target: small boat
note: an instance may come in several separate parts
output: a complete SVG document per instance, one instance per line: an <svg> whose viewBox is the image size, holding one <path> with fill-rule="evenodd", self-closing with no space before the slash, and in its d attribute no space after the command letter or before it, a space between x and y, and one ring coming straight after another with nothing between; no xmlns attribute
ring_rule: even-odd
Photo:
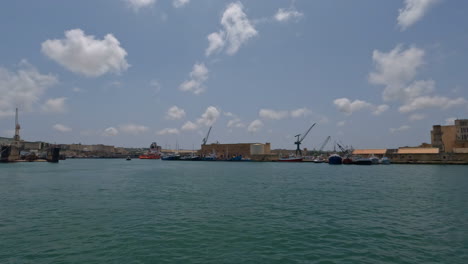
<svg viewBox="0 0 468 264"><path fill-rule="evenodd" d="M169 154L171 155L166 155L161 157L162 160L180 160L181 158L179 154Z"/></svg>
<svg viewBox="0 0 468 264"><path fill-rule="evenodd" d="M337 154L331 154L333 155L329 156L328 163L332 165L341 165L342 163L342 157Z"/></svg>
<svg viewBox="0 0 468 264"><path fill-rule="evenodd" d="M371 165L373 164L371 159L367 158L357 158L356 160L355 158L354 164L359 165Z"/></svg>
<svg viewBox="0 0 468 264"><path fill-rule="evenodd" d="M342 163L348 165L353 164L353 159L351 157L347 157L345 158L344 158Z"/></svg>
<svg viewBox="0 0 468 264"><path fill-rule="evenodd" d="M379 161L379 163L385 165L389 165L391 162L389 158L387 157L382 157Z"/></svg>
<svg viewBox="0 0 468 264"><path fill-rule="evenodd" d="M303 161L303 157L299 156L290 155L287 157L281 157L276 161L281 162L301 162Z"/></svg>
<svg viewBox="0 0 468 264"><path fill-rule="evenodd" d="M129 156L127 156L126 160L129 161L131 160L131 157Z"/></svg>
<svg viewBox="0 0 468 264"><path fill-rule="evenodd" d="M373 165L378 164L379 164L379 158L373 155L372 156L368 158L371 160L372 164L375 164Z"/></svg>

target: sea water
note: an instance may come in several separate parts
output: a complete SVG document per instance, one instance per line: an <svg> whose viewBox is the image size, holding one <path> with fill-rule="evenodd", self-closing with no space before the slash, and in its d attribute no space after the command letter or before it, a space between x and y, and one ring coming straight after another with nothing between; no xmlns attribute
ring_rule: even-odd
<svg viewBox="0 0 468 264"><path fill-rule="evenodd" d="M468 166L414 165L331 166L327 164L302 163L206 162L148 160L101 159L61 161L57 164L43 163L0 164L0 263L468 263Z"/></svg>

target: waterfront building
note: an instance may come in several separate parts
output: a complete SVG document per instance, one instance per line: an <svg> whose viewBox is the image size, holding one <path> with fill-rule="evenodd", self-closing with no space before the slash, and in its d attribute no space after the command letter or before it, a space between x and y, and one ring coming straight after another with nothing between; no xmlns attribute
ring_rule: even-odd
<svg viewBox="0 0 468 264"><path fill-rule="evenodd" d="M458 119L454 121L454 125L447 125L443 126L439 125L434 125L431 134L431 142L432 146L438 148L441 152L452 153L468 153L468 119Z"/></svg>
<svg viewBox="0 0 468 264"><path fill-rule="evenodd" d="M260 143L246 143L226 144L214 143L212 144L202 145L198 155L204 156L208 156L214 154L220 159L225 159L230 158L234 156L241 156L245 158L252 158L255 156L259 157L268 156L271 154L271 146L269 142L264 144Z"/></svg>

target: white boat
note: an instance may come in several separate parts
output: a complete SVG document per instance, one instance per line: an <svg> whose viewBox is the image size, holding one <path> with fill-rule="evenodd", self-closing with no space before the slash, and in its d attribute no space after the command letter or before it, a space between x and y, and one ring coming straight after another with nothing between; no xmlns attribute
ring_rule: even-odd
<svg viewBox="0 0 468 264"><path fill-rule="evenodd" d="M379 160L380 162L379 158L373 155L368 158L371 160L372 164L379 164Z"/></svg>
<svg viewBox="0 0 468 264"><path fill-rule="evenodd" d="M379 161L380 165L381 164L387 165L391 163L390 159L387 157L382 157Z"/></svg>

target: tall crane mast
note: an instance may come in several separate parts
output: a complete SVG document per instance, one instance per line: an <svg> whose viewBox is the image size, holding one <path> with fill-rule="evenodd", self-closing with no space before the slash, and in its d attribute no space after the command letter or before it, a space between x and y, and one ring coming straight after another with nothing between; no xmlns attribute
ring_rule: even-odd
<svg viewBox="0 0 468 264"><path fill-rule="evenodd" d="M317 124L315 123L301 136L301 134L296 135L297 139L296 142L293 143L297 145L296 154L297 157L298 153L300 154L298 155L302 156L302 152L300 148L300 145L305 138L313 127Z"/></svg>
<svg viewBox="0 0 468 264"><path fill-rule="evenodd" d="M322 152L324 148L330 140L331 138L332 137L328 136L321 146L318 152Z"/></svg>
<svg viewBox="0 0 468 264"><path fill-rule="evenodd" d="M210 127L207 134L205 138L203 138L202 143L202 145L206 145L208 138L210 134L210 132L212 128L212 126L210 126Z"/></svg>
<svg viewBox="0 0 468 264"><path fill-rule="evenodd" d="M16 108L15 121L15 130L14 141L20 141L20 134L19 136L20 127L18 119L18 108Z"/></svg>

